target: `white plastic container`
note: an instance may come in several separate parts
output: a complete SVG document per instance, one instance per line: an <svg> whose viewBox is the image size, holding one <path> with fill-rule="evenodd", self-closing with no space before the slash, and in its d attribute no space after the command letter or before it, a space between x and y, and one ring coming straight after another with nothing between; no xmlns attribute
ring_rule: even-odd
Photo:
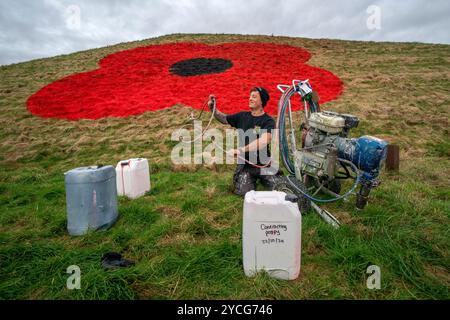
<svg viewBox="0 0 450 320"><path fill-rule="evenodd" d="M289 200L286 193L277 191L265 192L250 191L245 195L243 222L243 260L244 272L248 277L252 277L258 272L264 270L272 277L284 280L293 280L299 277L301 261L301 215L297 203Z"/></svg>
<svg viewBox="0 0 450 320"><path fill-rule="evenodd" d="M90 230L108 229L114 224L118 217L117 193L116 188L116 173L113 166L93 166L89 167L83 167L71 170L65 173L66 196L67 212L67 228L70 235L77 236L86 234Z"/></svg>
<svg viewBox="0 0 450 320"><path fill-rule="evenodd" d="M148 160L141 158L136 159L132 159L121 161L117 164L116 168L117 194L120 196L126 196L131 199L135 199L143 196L146 192L150 191L151 186L150 183L150 176Z"/></svg>

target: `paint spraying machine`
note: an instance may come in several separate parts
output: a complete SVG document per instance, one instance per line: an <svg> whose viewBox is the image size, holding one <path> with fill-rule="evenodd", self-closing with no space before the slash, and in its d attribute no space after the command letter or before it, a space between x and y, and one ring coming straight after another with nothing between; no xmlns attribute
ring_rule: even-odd
<svg viewBox="0 0 450 320"><path fill-rule="evenodd" d="M307 211L311 207L326 221L335 227L339 227L339 221L330 213L317 205L336 201L346 199L356 191L356 208L363 209L367 204L369 195L371 190L380 184L379 176L386 159L388 146L387 142L371 136L363 136L359 138L349 138L350 131L358 126L360 120L352 115L320 110L318 94L313 89L308 80L304 81L294 80L291 86L283 85L277 87L283 93L278 106L278 119L277 123L279 148L281 159L290 176L281 177L274 190L296 194L299 200L298 204L301 211ZM292 96L299 96L302 110L294 115L300 114L300 126L294 125L293 111L291 105ZM344 180L353 180L348 190L343 190Z"/></svg>

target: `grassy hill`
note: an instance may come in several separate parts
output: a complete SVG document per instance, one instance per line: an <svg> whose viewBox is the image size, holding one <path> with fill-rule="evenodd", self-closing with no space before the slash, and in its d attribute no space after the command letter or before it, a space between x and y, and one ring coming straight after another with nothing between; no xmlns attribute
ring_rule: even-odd
<svg viewBox="0 0 450 320"><path fill-rule="evenodd" d="M381 43L275 37L228 35L173 35L158 38L0 67L0 299L336 299L449 299L450 277L450 201L450 141L449 137L450 101L450 46L412 43ZM325 206L345 225L336 231L314 214L303 216L302 269L300 278L291 282L277 281L262 274L251 280L243 274L241 244L242 200L231 193L232 166L173 166L170 160L171 143L170 136L191 111L183 106L127 118L75 122L35 117L26 110L25 100L45 85L71 74L96 69L98 60L111 53L139 46L178 41L194 41L213 43L245 41L270 42L304 47L314 55L308 64L331 71L344 81L345 92L338 100L325 104L322 108L357 115L363 121L351 135L372 134L401 146L401 167L399 173L383 173L381 186L372 193L370 203L364 211L355 211L353 199ZM119 204L120 219L111 230L72 238L66 232L64 172L79 166L101 163L114 165L120 160L136 156L149 158L151 164L152 192L134 202L121 197ZM100 258L106 251L116 251L137 262L136 266L127 270L105 271L100 264ZM374 291L366 289L367 267L373 264L381 266L383 288ZM66 268L71 265L79 265L82 273L81 290L68 291Z"/></svg>

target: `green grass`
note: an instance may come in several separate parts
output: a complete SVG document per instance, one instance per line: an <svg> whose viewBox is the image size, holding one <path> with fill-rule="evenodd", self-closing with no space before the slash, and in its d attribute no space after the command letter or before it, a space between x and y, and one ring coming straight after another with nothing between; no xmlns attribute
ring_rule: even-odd
<svg viewBox="0 0 450 320"><path fill-rule="evenodd" d="M450 227L450 167L448 125L449 113L448 74L450 46L411 44L395 44L250 36L175 35L9 66L0 68L0 299L409 299L449 299L450 275ZM255 278L246 278L243 271L241 237L243 200L231 193L233 166L201 167L177 167L170 163L170 134L191 111L181 107L124 119L108 119L74 122L34 117L28 113L24 104L27 97L44 85L69 74L95 68L98 59L113 52L146 44L173 41L201 41L211 43L234 41L268 41L305 47L314 54L311 64L333 71L345 81L346 91L340 99L327 104L324 108L358 115L362 120L360 126L352 132L353 137L365 134L379 135L401 146L401 167L398 173L383 172L381 186L372 192L369 205L362 212L354 209L354 198L325 206L344 223L337 231L313 214L303 215L301 278L290 282L275 280L262 273ZM69 237L66 227L64 172L79 166L101 163L114 165L120 160L137 156L148 157L151 165L152 191L138 200L119 199L120 218L110 230L92 233L81 237ZM101 256L107 251L116 251L137 262L133 268L113 271L104 270L100 263ZM82 271L81 290L66 290L67 268L77 264ZM366 289L367 269L370 265L381 266L382 290Z"/></svg>

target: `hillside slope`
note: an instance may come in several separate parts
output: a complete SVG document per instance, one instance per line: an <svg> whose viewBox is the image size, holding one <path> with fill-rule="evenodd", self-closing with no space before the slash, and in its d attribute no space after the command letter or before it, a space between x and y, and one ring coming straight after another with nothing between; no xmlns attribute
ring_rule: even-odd
<svg viewBox="0 0 450 320"><path fill-rule="evenodd" d="M449 229L450 159L449 118L450 46L412 43L380 43L276 37L227 35L172 35L163 37L0 67L0 299L7 299L139 299L330 299L337 298L360 299L450 299ZM334 230L313 214L303 217L302 271L299 280L283 283L261 275L254 279L245 278L242 268L241 244L242 200L230 193L233 166L173 166L170 161L170 153L174 144L169 138L192 111L182 106L126 118L72 121L40 118L29 113L25 104L28 97L47 84L72 74L96 69L99 60L112 53L142 45L191 41L211 44L244 41L284 44L305 48L313 55L308 64L331 71L344 82L344 93L336 100L323 105L324 109L355 114L363 121L351 136L371 134L399 145L401 149L401 168L399 173L383 173L381 186L372 193L371 201L364 211L355 210L353 200L326 206L345 224L340 230ZM136 156L149 158L152 169L152 192L139 200L120 199L120 219L111 230L76 238L68 236L66 229L65 194L63 173L71 168L99 163L115 165L118 161ZM99 263L102 253L116 251L137 262L134 268L112 272L104 271ZM79 265L82 271L82 289L73 291L66 290L66 268L71 265ZM366 289L366 268L373 264L380 266L382 273L382 289L373 291Z"/></svg>

